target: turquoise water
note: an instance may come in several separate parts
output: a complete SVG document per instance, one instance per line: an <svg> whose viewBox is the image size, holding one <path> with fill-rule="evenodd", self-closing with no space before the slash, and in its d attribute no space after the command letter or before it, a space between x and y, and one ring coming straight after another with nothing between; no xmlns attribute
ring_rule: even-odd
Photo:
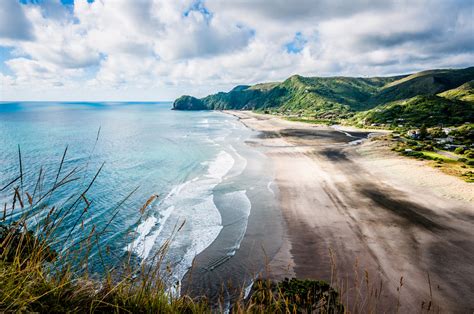
<svg viewBox="0 0 474 314"><path fill-rule="evenodd" d="M252 204L246 194L248 188L252 188L252 181L245 181L245 186L233 184L231 178L238 178L247 166L247 160L238 148L253 132L243 127L233 116L217 112L179 112L170 110L171 103L67 103L45 102L0 103L0 188L13 179L19 174L18 145L21 149L24 191L34 190L40 169L43 168L44 186L54 181L64 149L68 148L61 176L78 167L77 179L41 203L50 206L66 202L72 191L82 191L103 163L104 167L86 196L91 205L84 214L81 207L71 212L55 236L55 248L60 251L72 244L94 227L98 230L106 226L115 213L115 208L129 193L138 188L134 194L122 205L100 240L101 247L107 247L111 254L105 257L108 263L112 264L131 251L141 261L151 261L164 240L170 237L176 226L184 222L184 227L175 238L168 255L173 265L175 279L181 279L191 264L192 259L214 241L223 228L222 218L214 199L231 206L234 232L225 240L224 254L232 256L239 247L245 232ZM149 197L156 194L160 196L141 216L140 209ZM11 203L13 186L0 193L1 201ZM17 208L9 218L19 217L21 210ZM29 220L30 228L39 220L39 216ZM83 228L72 227L79 220ZM97 251L92 251L92 258L97 255ZM225 180L225 188L219 188ZM268 182L261 182L265 188Z"/></svg>

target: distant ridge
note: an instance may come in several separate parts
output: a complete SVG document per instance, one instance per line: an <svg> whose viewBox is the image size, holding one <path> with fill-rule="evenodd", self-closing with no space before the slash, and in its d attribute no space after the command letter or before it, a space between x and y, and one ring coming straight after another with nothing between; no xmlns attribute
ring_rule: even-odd
<svg viewBox="0 0 474 314"><path fill-rule="evenodd" d="M372 123L376 121L383 123L396 119L402 120L420 111L422 106L424 111L432 105L434 109L439 110L439 115L426 122L432 124L440 123L444 119L458 123L472 122L474 118L474 105L472 101L473 94L474 66L463 69L441 69L424 71L412 74L388 77L374 77L370 78L354 77L305 77L298 75L294 75L282 82L262 83L251 86L245 85L240 85L227 92L220 92L200 99L190 96L182 96L174 101L173 110L217 110L230 109L267 110L277 113L297 115L317 119L340 119L353 118L353 121L362 121L356 119L363 117L365 123ZM378 119L382 114L373 114L387 111L387 119ZM404 110L400 110L400 101L405 101ZM458 117L458 112L463 115Z"/></svg>

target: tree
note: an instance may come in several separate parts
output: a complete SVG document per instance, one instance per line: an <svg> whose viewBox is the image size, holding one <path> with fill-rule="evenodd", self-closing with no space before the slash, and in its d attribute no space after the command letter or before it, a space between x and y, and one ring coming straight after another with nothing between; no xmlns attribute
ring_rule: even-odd
<svg viewBox="0 0 474 314"><path fill-rule="evenodd" d="M446 137L446 133L440 128L438 127L433 129L429 132L432 137L435 138L444 138Z"/></svg>
<svg viewBox="0 0 474 314"><path fill-rule="evenodd" d="M425 139L427 137L428 133L427 129L425 124L423 124L420 129L419 134L420 139Z"/></svg>

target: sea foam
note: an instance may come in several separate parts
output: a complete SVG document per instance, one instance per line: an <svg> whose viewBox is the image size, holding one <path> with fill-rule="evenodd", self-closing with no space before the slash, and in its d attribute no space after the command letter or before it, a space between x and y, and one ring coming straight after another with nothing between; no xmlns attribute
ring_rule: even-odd
<svg viewBox="0 0 474 314"><path fill-rule="evenodd" d="M214 203L213 188L219 184L234 165L235 161L231 154L222 150L217 155L208 165L207 173L177 186L165 197L162 202L156 205L157 212L141 223L137 228L137 237L126 249L131 250L144 260L150 259L164 242L172 237L171 245L164 259L172 266L172 277L170 281L181 281L187 271L191 267L194 257L210 245L217 237L222 228L222 221L219 211ZM185 222L179 233L175 233L176 227Z"/></svg>
<svg viewBox="0 0 474 314"><path fill-rule="evenodd" d="M245 190L240 190L242 191L238 191L227 193L223 196L228 204L232 204L233 210L233 220L227 224L238 224L239 226L234 235L235 239L234 245L228 249L227 256L233 256L239 248L244 236L247 229L248 220L251 210L251 203L247 195Z"/></svg>

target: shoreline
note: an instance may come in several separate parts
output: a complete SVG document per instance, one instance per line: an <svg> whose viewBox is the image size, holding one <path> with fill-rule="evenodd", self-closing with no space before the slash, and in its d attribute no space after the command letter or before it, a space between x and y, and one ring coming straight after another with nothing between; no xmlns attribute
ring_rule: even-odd
<svg viewBox="0 0 474 314"><path fill-rule="evenodd" d="M232 123L246 132L231 133L223 148L229 152L235 160L244 159L244 167L237 166L236 162L233 167L221 180L212 191L213 201L221 216L222 228L215 240L201 252L195 256L192 268L188 270L183 280L181 289L182 293L189 294L198 297L205 296L214 302L222 302L226 303L238 297L265 268L265 262L268 257L272 258L280 248L283 229L278 201L275 195L279 192L272 189L273 177L273 171L271 167L267 167L268 158L262 151L255 149L247 144L256 138L257 133L248 129L237 120L232 117ZM246 218L246 222L242 238L236 243L236 235L240 235ZM249 209L248 217L244 213L244 207Z"/></svg>
<svg viewBox="0 0 474 314"><path fill-rule="evenodd" d="M348 305L364 310L377 303L380 308L388 309L397 307L398 288L402 275L404 280L400 295L402 309L420 308L422 303L432 302L433 308L464 311L474 309L469 292L474 290L474 269L470 266L474 256L474 210L472 203L474 187L463 181L439 172L414 160L400 161L403 157L392 154L368 141L358 145L346 145L351 138L329 127L288 121L272 116L242 111L222 111L237 117L246 126L261 133L260 137L249 144L263 150L275 165L276 182L280 192L280 204L285 226L284 242L280 250L270 263L270 278L278 280L287 277L318 279L325 280L340 288ZM362 302L356 295L367 295L379 286L381 281L384 288L379 298ZM362 284L365 272L371 278L368 288ZM430 296L427 274L430 273L430 282L436 287ZM445 185L451 187L441 195L438 191ZM413 180L423 174L422 180Z"/></svg>

